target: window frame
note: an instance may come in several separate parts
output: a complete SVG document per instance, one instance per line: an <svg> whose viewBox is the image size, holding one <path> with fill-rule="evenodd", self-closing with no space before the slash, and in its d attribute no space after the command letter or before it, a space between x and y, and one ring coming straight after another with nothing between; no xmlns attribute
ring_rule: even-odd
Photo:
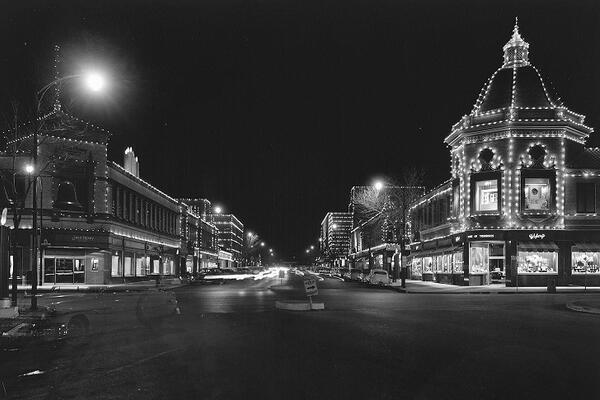
<svg viewBox="0 0 600 400"><path fill-rule="evenodd" d="M576 209L576 213L581 214L591 214L596 213L596 203L597 199L596 194L596 184L593 182L576 182L575 190L576 194L576 200L575 205ZM587 188L591 187L593 193L591 202L591 206L592 207L588 208L589 205L587 200L588 193L583 189L587 187ZM580 209L580 200L583 200L583 205L582 209Z"/></svg>
<svg viewBox="0 0 600 400"><path fill-rule="evenodd" d="M502 198L503 194L502 189L502 171L485 171L487 172L472 173L470 177L470 212L472 216L486 215L497 216L501 215L502 205ZM497 192L497 204L495 210L477 210L477 183L485 181L493 181L496 180Z"/></svg>
<svg viewBox="0 0 600 400"><path fill-rule="evenodd" d="M547 215L556 213L557 208L556 201L556 170L543 170L523 169L521 173L519 189L520 191L520 214L525 215ZM548 209L539 209L529 210L525 208L525 185L527 179L548 179L550 190L549 202L550 202Z"/></svg>

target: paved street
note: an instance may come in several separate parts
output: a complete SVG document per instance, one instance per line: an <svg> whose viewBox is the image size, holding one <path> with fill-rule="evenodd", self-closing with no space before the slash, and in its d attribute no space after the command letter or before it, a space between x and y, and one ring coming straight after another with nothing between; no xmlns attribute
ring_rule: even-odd
<svg viewBox="0 0 600 400"><path fill-rule="evenodd" d="M130 323L124 323L123 314L129 312L127 306L119 311L119 316L105 313L103 333L91 332L87 340L33 345L23 350L3 352L1 356L4 379L9 397L17 399L53 398L178 398L230 399L235 398L290 398L294 399L403 398L594 398L600 387L600 344L600 317L566 310L565 302L597 295L535 294L505 295L453 295L403 294L387 289L370 288L329 278L319 282L319 300L325 302L326 311L288 312L274 310L275 299L300 298L301 277L293 276L285 279L283 290L271 291L268 286L280 284L279 279L233 281L225 284L185 286L175 290L182 312L159 325L145 326L131 313ZM43 374L15 377L36 370Z"/></svg>

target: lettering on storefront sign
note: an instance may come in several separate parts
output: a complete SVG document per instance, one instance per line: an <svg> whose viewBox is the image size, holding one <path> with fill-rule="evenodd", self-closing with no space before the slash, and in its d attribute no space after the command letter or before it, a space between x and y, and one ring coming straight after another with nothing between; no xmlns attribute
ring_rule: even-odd
<svg viewBox="0 0 600 400"><path fill-rule="evenodd" d="M540 240L545 238L546 236L545 234L541 233L530 233L529 236L530 240Z"/></svg>
<svg viewBox="0 0 600 400"><path fill-rule="evenodd" d="M77 235L73 235L71 238L72 241L77 242L90 242L94 240L94 237L92 236Z"/></svg>
<svg viewBox="0 0 600 400"><path fill-rule="evenodd" d="M495 238L495 235L493 234L474 234L466 236L469 239L491 239Z"/></svg>

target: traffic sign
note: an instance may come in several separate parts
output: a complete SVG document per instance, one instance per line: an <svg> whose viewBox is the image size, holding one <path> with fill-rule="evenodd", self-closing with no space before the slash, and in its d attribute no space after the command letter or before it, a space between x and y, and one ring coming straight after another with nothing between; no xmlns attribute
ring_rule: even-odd
<svg viewBox="0 0 600 400"><path fill-rule="evenodd" d="M285 272L284 270L280 270L279 273L279 278L283 279L284 277L285 279Z"/></svg>
<svg viewBox="0 0 600 400"><path fill-rule="evenodd" d="M307 296L313 296L318 294L318 290L317 286L316 279L312 278L309 278L304 280L305 291Z"/></svg>

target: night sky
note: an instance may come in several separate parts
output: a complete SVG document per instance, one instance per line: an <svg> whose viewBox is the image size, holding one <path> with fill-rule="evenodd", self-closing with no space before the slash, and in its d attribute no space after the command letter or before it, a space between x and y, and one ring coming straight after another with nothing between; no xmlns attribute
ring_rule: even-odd
<svg viewBox="0 0 600 400"><path fill-rule="evenodd" d="M73 87L65 87L64 102L70 112L113 131L108 156L121 164L125 147L132 146L140 159L141 177L175 197L206 197L238 216L247 228L261 235L281 256L291 258L317 240L319 225L326 211L345 211L351 186L369 184L375 176L398 177L407 165L426 169L426 185L432 187L449 177L449 154L443 140L452 125L469 112L483 84L502 61L502 47L510 37L516 15L523 35L530 44L530 59L573 111L587 115L587 125L600 128L600 45L600 1L564 1L432 1L368 0L162 1L23 1L0 5L0 102L3 125L10 114L11 102L17 100L26 115L35 91L53 79L53 44L63 47L62 75L76 73L83 64L102 64L114 80L109 95L92 101ZM594 134L589 144L600 144Z"/></svg>

